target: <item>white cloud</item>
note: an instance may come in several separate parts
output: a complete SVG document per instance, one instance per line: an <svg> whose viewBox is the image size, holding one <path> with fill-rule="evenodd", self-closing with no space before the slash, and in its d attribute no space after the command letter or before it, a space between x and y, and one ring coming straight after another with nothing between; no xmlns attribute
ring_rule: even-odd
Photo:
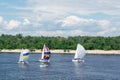
<svg viewBox="0 0 120 80"><path fill-rule="evenodd" d="M62 24L63 27L68 26L69 27L74 26L72 27L84 25L92 24L96 22L96 20L90 19L86 19L75 16L70 16L66 17L66 18L62 20L58 20L57 22L59 23L63 23Z"/></svg>
<svg viewBox="0 0 120 80"><path fill-rule="evenodd" d="M99 22L98 20L98 25L102 27L102 29L108 29L110 25L110 22L107 20L100 20Z"/></svg>
<svg viewBox="0 0 120 80"><path fill-rule="evenodd" d="M56 31L37 31L36 30L35 35L38 34L36 35L48 36L61 36L65 35L64 31L58 30Z"/></svg>
<svg viewBox="0 0 120 80"><path fill-rule="evenodd" d="M4 22L3 21L3 17L0 16L0 23Z"/></svg>
<svg viewBox="0 0 120 80"><path fill-rule="evenodd" d="M84 32L80 30L71 30L67 35L71 34L71 36L77 36L80 35L82 36L85 35L83 36L87 35L87 32Z"/></svg>
<svg viewBox="0 0 120 80"><path fill-rule="evenodd" d="M16 28L20 26L21 22L20 22L16 20L10 20L8 23L8 24L6 28L7 29L9 30L12 29Z"/></svg>
<svg viewBox="0 0 120 80"><path fill-rule="evenodd" d="M118 5L120 5L119 0L99 0L101 1L97 0L92 0L88 1L84 0L51 0L53 1L46 0L42 1L36 0L27 0L28 4L33 7L39 7L39 8L44 6L46 10L55 10L53 11L55 12L59 11L66 12L72 12L76 13L77 12L78 14L82 14L80 13L85 14L96 13L100 12L108 14L112 15L110 14L118 14L119 16L120 12L120 8L119 10L120 6ZM54 9L53 8L54 6Z"/></svg>
<svg viewBox="0 0 120 80"><path fill-rule="evenodd" d="M119 0L91 0L89 1L83 0L42 0L44 1L37 0L26 0L23 5L19 4L21 5L14 6L10 3L4 4L2 4L2 7L13 9L13 11L8 11L8 13L4 12L1 11L0 13L6 15L10 17L7 19L3 19L3 17L0 17L0 27L4 28L4 30L6 29L11 31L19 29L19 27L22 27L23 30L28 30L29 32L27 33L33 35L32 33L38 35L37 32L41 34L48 35L54 35L52 36L59 35L64 36L64 34L68 35L78 35L76 34L85 35L105 35L105 34L110 32L111 33L115 31L114 28L117 29L116 32L119 32L120 29L118 29L120 24L119 23L118 21L120 21L120 5ZM14 10L18 10L14 13L13 15ZM120 33L116 33L116 35L119 35ZM102 14L104 15L99 15L99 13ZM57 24L54 23L55 20ZM11 14L12 16L12 17L10 16ZM14 19L13 17L14 15Z"/></svg>
<svg viewBox="0 0 120 80"><path fill-rule="evenodd" d="M30 23L31 22L27 19L24 19L23 25L29 25Z"/></svg>
<svg viewBox="0 0 120 80"><path fill-rule="evenodd" d="M24 22L16 20L13 19L8 21L6 20L1 16L0 17L0 24L2 29L4 29L8 31L8 30L19 29L21 27L22 27L26 26L30 24L30 21L26 18L22 21Z"/></svg>
<svg viewBox="0 0 120 80"><path fill-rule="evenodd" d="M117 28L110 28L112 29L108 29L98 32L97 35L103 36L107 36L111 35L112 32L114 34L117 30Z"/></svg>
<svg viewBox="0 0 120 80"><path fill-rule="evenodd" d="M109 27L110 23L108 20L98 20L90 19L86 19L75 16L69 16L65 18L66 19L56 21L57 23L61 23L62 27L84 27L89 26L89 28L93 27L96 28L94 27L99 27L98 30L99 28L103 29L107 29ZM87 29L87 28L86 27L86 29Z"/></svg>
<svg viewBox="0 0 120 80"><path fill-rule="evenodd" d="M65 26L75 26L81 24L82 24L87 21L81 18L76 17L78 16L70 16L68 17L63 20L58 20L58 22L62 23L63 28Z"/></svg>

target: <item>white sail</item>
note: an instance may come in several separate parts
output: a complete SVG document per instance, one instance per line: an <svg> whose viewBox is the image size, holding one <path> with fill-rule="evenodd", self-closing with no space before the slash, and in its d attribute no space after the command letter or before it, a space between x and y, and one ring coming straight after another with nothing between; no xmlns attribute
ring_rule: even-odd
<svg viewBox="0 0 120 80"><path fill-rule="evenodd" d="M45 49L44 49L46 46L44 43L42 54L41 59L44 59L44 55Z"/></svg>
<svg viewBox="0 0 120 80"><path fill-rule="evenodd" d="M23 56L22 52L23 51L21 51L19 59L19 63L21 61L23 61L22 54Z"/></svg>
<svg viewBox="0 0 120 80"><path fill-rule="evenodd" d="M82 45L78 44L77 47L76 52L74 58L78 58L82 59L85 55L86 53L84 47Z"/></svg>
<svg viewBox="0 0 120 80"><path fill-rule="evenodd" d="M22 49L20 55L19 62L27 61L29 57L29 51L25 50Z"/></svg>
<svg viewBox="0 0 120 80"><path fill-rule="evenodd" d="M44 59L44 52L42 52L41 60L42 59Z"/></svg>

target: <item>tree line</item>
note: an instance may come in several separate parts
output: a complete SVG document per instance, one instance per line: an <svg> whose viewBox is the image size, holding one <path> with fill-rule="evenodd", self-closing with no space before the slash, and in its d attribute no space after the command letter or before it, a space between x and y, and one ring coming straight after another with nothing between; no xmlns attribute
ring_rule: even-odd
<svg viewBox="0 0 120 80"><path fill-rule="evenodd" d="M67 50L72 49L70 50L75 50L78 43L79 43L85 47L85 49L90 50L100 49L101 50L120 50L120 36L110 37L94 36L95 37L91 36L77 36L71 37L73 36L66 37L56 36L58 37L53 37L37 36L24 36L21 34L11 35L1 34L0 39L0 49L19 49L23 48L32 50L37 49L42 49L43 45L45 44L51 49L62 49Z"/></svg>

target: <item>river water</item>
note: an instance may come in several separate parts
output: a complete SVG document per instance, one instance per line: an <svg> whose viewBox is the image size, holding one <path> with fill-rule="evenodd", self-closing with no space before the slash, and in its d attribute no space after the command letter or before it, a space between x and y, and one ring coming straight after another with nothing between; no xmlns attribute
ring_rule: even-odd
<svg viewBox="0 0 120 80"><path fill-rule="evenodd" d="M83 63L74 63L73 64L72 59L74 56L73 54L52 54L51 59L51 60L50 64L46 67L42 67L39 65L42 65L38 61L41 56L41 54L30 54L29 63L28 65L21 65L17 63L19 58L19 54L15 53L14 54L10 53L0 53L0 80L120 80L120 55L86 55L85 58L85 62Z"/></svg>

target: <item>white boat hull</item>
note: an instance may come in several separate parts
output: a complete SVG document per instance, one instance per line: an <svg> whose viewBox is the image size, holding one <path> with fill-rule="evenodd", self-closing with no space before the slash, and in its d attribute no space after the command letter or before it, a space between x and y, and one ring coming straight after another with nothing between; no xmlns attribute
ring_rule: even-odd
<svg viewBox="0 0 120 80"><path fill-rule="evenodd" d="M84 62L84 60L78 59L72 59L72 62Z"/></svg>
<svg viewBox="0 0 120 80"><path fill-rule="evenodd" d="M20 61L17 63L22 64L28 64L28 62L24 61Z"/></svg>
<svg viewBox="0 0 120 80"><path fill-rule="evenodd" d="M42 63L49 63L51 61L47 60L40 59L39 61Z"/></svg>

